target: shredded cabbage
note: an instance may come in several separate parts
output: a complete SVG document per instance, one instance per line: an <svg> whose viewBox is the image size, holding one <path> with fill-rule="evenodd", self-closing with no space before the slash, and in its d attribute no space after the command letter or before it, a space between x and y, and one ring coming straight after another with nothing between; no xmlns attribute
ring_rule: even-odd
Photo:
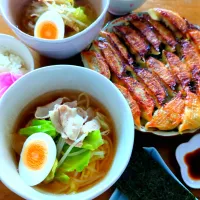
<svg viewBox="0 0 200 200"><path fill-rule="evenodd" d="M31 122L31 126L35 126L47 124L52 125L52 122L49 120L41 120L33 119Z"/></svg>
<svg viewBox="0 0 200 200"><path fill-rule="evenodd" d="M58 164L58 167L60 167L63 163L67 157L68 155L75 146L81 141L85 138L85 134L84 134L80 137L69 147L60 160Z"/></svg>
<svg viewBox="0 0 200 200"><path fill-rule="evenodd" d="M91 151L87 150L87 151L81 153L81 154L74 156L68 156L65 160L61 166L60 166L58 171L65 173L67 172L71 172L75 170L78 172L79 172L83 171L86 166L88 166L91 156Z"/></svg>
<svg viewBox="0 0 200 200"><path fill-rule="evenodd" d="M55 174L58 164L58 160L56 159L52 168L50 172L46 178L45 177L44 183L46 184L51 182L51 180L52 182L55 176Z"/></svg>
<svg viewBox="0 0 200 200"><path fill-rule="evenodd" d="M92 23L90 21L87 16L87 14L86 16L84 9L85 11L84 7L80 7L76 8L76 9L73 13L73 17L77 18L75 19L81 21L83 23L82 26L86 26Z"/></svg>
<svg viewBox="0 0 200 200"><path fill-rule="evenodd" d="M85 13L84 7L80 7L76 8L74 6L74 0L54 0L52 1L34 2L32 11L30 14L30 16L36 16L36 21L40 15L47 11L54 11L60 14L66 26L68 26L74 30L76 32L78 32L88 27L92 22Z"/></svg>
<svg viewBox="0 0 200 200"><path fill-rule="evenodd" d="M97 131L94 131L88 134L88 136L84 139L83 143L82 148L94 151L95 150L99 148L100 146L104 144L100 130L95 130Z"/></svg>
<svg viewBox="0 0 200 200"><path fill-rule="evenodd" d="M44 124L33 126L28 126L30 127L20 129L19 134L24 136L28 137L33 134L41 132L45 133L49 135L53 138L55 138L57 134L56 130L52 125L47 123L48 124Z"/></svg>
<svg viewBox="0 0 200 200"><path fill-rule="evenodd" d="M70 179L68 175L64 173L58 172L56 172L55 176L55 180L56 180L62 183L67 184Z"/></svg>
<svg viewBox="0 0 200 200"><path fill-rule="evenodd" d="M105 116L102 114L98 112L95 114L97 115L96 118L98 120L100 124L102 129L106 131L106 130L110 130L109 123L108 125L107 120L106 116Z"/></svg>

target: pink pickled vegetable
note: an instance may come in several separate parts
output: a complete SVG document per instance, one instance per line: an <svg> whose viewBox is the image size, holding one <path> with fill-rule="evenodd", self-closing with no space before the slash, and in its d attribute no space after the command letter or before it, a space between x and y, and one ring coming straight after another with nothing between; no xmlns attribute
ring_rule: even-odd
<svg viewBox="0 0 200 200"><path fill-rule="evenodd" d="M0 73L0 97L2 97L2 96L10 86L22 76L22 75L10 73L4 72L6 73Z"/></svg>

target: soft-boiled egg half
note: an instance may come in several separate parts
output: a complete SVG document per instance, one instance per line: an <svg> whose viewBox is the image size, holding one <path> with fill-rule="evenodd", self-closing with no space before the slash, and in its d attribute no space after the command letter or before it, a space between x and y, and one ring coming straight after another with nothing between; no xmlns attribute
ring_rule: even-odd
<svg viewBox="0 0 200 200"><path fill-rule="evenodd" d="M62 39L64 38L65 31L65 27L64 22L62 18L59 13L52 11L47 11L40 16L36 23L34 30L34 36L38 38L53 40Z"/></svg>
<svg viewBox="0 0 200 200"><path fill-rule="evenodd" d="M44 133L37 133L28 137L23 146L22 153L21 151L19 166L19 172L20 176L28 186L34 186L40 183L47 177L51 170L55 161L56 157L56 146L52 138L48 135Z"/></svg>

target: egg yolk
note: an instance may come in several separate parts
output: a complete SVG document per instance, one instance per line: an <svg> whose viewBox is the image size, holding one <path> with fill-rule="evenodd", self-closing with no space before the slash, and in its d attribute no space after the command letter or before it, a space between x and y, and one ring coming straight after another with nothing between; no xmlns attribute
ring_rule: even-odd
<svg viewBox="0 0 200 200"><path fill-rule="evenodd" d="M47 39L51 39L51 40L59 38L58 37L58 31L57 27L54 23L49 21L44 21L46 22L42 22L38 27L38 29L37 34L39 38Z"/></svg>
<svg viewBox="0 0 200 200"><path fill-rule="evenodd" d="M27 166L29 169L34 170L40 170L43 166L45 163L47 155L47 148L46 144L42 141L35 141L31 143L25 148L23 155L23 161L26 167Z"/></svg>

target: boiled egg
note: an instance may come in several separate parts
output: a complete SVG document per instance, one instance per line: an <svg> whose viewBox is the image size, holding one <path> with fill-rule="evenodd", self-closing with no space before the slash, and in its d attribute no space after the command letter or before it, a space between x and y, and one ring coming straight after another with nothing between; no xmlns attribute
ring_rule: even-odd
<svg viewBox="0 0 200 200"><path fill-rule="evenodd" d="M64 38L65 31L65 27L64 22L61 16L57 12L51 11L47 11L40 16L36 23L34 30L34 36L38 38L53 40L62 39Z"/></svg>
<svg viewBox="0 0 200 200"><path fill-rule="evenodd" d="M28 137L25 142L20 156L19 169L19 174L26 184L30 186L34 186L40 183L47 177L51 170L56 159L56 146L52 138L48 135L44 133L37 133Z"/></svg>

